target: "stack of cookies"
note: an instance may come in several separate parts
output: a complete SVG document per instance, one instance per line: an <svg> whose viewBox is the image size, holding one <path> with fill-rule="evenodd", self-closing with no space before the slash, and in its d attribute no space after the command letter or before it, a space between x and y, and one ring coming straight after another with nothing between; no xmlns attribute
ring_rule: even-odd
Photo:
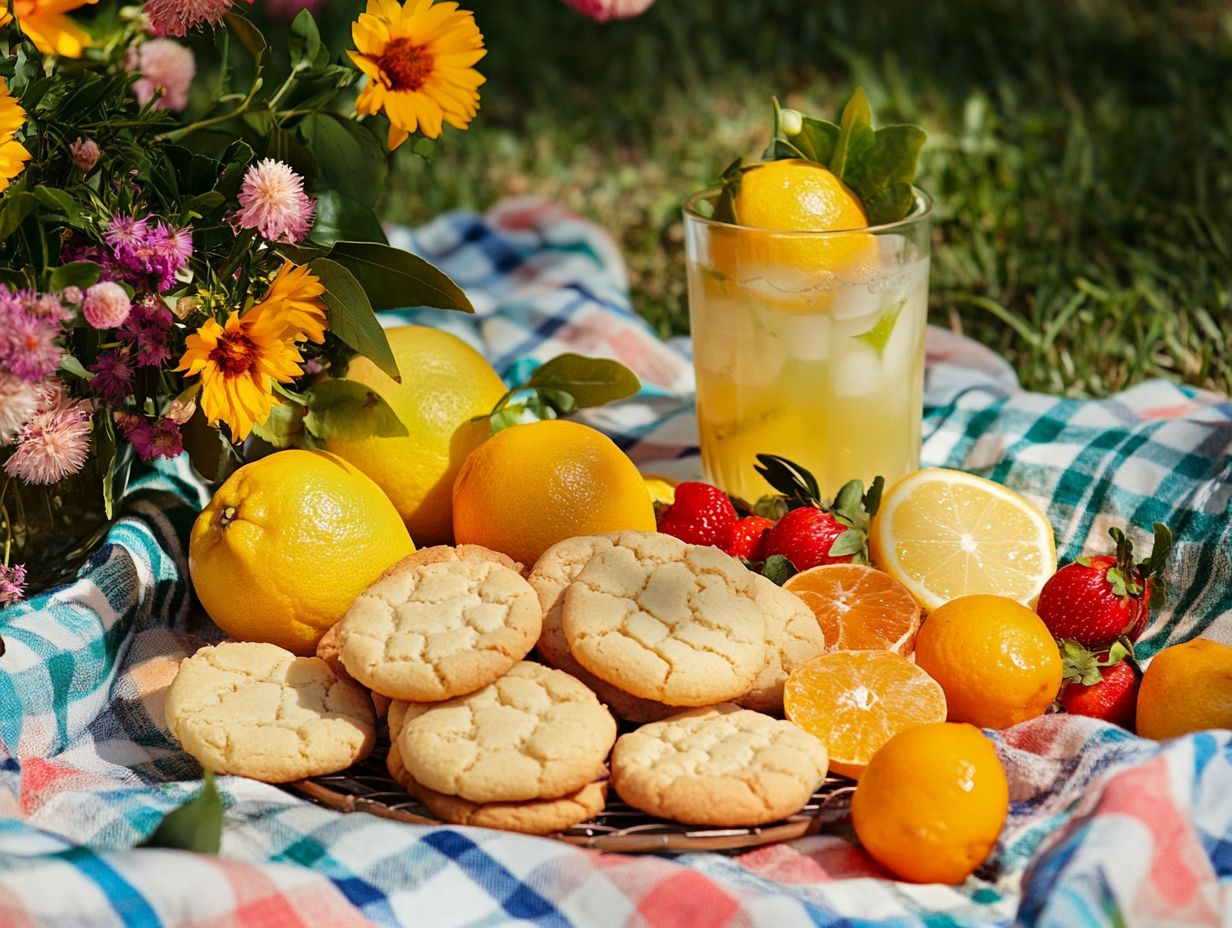
<svg viewBox="0 0 1232 928"><path fill-rule="evenodd" d="M367 754L373 742L374 715L386 715L391 742L386 764L391 775L442 821L548 835L596 816L606 805L609 782L627 803L651 814L700 825L751 826L778 820L801 808L826 775L827 754L818 740L781 718L783 685L790 670L824 651L823 635L807 605L716 549L692 545L652 531L572 538L550 548L528 572L504 555L477 546L437 547L418 551L387 570L322 640L315 658L297 658L271 645L231 643L205 649L184 662L168 697L168 722L183 747L212 769L277 782L344 769ZM618 738L614 715L641 727ZM536 646L540 663L525 659Z"/></svg>

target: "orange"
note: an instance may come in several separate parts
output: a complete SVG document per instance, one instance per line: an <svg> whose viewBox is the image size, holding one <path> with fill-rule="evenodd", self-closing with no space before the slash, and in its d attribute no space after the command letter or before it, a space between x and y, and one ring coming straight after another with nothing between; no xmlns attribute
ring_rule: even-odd
<svg viewBox="0 0 1232 928"><path fill-rule="evenodd" d="M1162 740L1205 729L1232 729L1232 646L1203 638L1170 646L1158 652L1146 667L1137 698L1137 732L1143 737Z"/></svg>
<svg viewBox="0 0 1232 928"><path fill-rule="evenodd" d="M868 228L867 217L858 196L825 166L804 159L782 159L755 166L743 173L734 202L737 222L744 229L714 228L712 243L715 270L735 279L745 279L768 267L833 272L847 278L875 265L879 251L875 236L859 231ZM850 234L816 235L821 232Z"/></svg>
<svg viewBox="0 0 1232 928"><path fill-rule="evenodd" d="M906 475L886 491L871 527L869 542L872 563L891 574L912 592L926 613L957 597L979 593L998 594L1033 607L1045 582L1056 572L1056 557L1052 527L1046 515L1024 497L1001 484L960 471L940 468L926 468Z"/></svg>
<svg viewBox="0 0 1232 928"><path fill-rule="evenodd" d="M321 451L286 450L242 466L222 484L195 522L190 536L189 565L193 585L203 607L219 627L238 640L273 643L300 655L312 655L321 636L348 610L357 596L389 566L415 550L397 510L374 482L340 457Z"/></svg>
<svg viewBox="0 0 1232 928"><path fill-rule="evenodd" d="M837 651L819 656L791 671L785 685L784 707L787 718L825 743L830 759L830 770L857 779L876 752L895 734L914 726L946 719L946 697L937 682L903 656L885 650Z"/></svg>
<svg viewBox="0 0 1232 928"><path fill-rule="evenodd" d="M1011 599L992 595L971 595L954 600L927 616L916 639L915 658L917 664L939 682L946 695L950 721L967 722L987 728L1004 728L1045 713L1053 703L1062 682L1063 668L1058 646L1042 620L1032 610Z"/></svg>
<svg viewBox="0 0 1232 928"><path fill-rule="evenodd" d="M401 383L395 382L365 357L354 358L345 377L366 385L386 400L408 431L406 436L387 437L373 436L357 440L328 440L326 448L351 462L379 485L397 508L416 543L422 546L449 543L452 539L451 489L458 470L468 454L490 435L487 420L471 421L475 417L488 415L506 391L501 379L481 355L453 334L422 326L402 326L386 332L401 375Z"/></svg>
<svg viewBox="0 0 1232 928"><path fill-rule="evenodd" d="M920 883L960 883L984 862L996 842L1008 813L1008 780L991 741L972 725L942 722L914 727L891 738L869 763L852 796L852 820L858 839L871 856L901 879Z"/></svg>
<svg viewBox="0 0 1232 928"><path fill-rule="evenodd" d="M846 650L881 648L905 655L911 652L920 623L920 608L908 590L883 571L859 564L831 564L811 568L789 578L783 586L802 599L814 613L825 634L825 639L831 649Z"/></svg>
<svg viewBox="0 0 1232 928"><path fill-rule="evenodd" d="M569 537L624 530L655 531L656 523L651 497L637 468L609 437L594 429L572 421L546 420L505 428L476 449L464 462L453 489L453 525L456 542L478 544L500 551L528 566L534 563L546 548Z"/></svg>

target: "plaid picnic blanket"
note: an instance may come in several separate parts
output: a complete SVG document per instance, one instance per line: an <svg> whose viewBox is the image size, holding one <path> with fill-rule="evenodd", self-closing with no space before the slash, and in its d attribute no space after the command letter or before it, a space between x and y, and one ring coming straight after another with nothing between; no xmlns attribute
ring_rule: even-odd
<svg viewBox="0 0 1232 928"><path fill-rule="evenodd" d="M273 786L230 776L219 781L228 807L220 856L134 847L199 787L200 768L166 735L161 704L179 659L218 635L189 595L186 561L188 529L207 494L182 460L141 475L126 496L123 516L75 583L0 614L0 821L0 926L199 926L203 928L396 925L890 926L927 925L1230 925L1232 914L1232 732L1206 732L1159 744L1089 719L1053 715L1027 722L995 736L1011 785L1011 814L990 862L960 887L894 882L845 834L827 834L741 853L627 857L586 851L554 841L468 828L417 827L314 807ZM1175 595L1142 639L1144 655L1199 633L1232 642L1232 405L1216 396L1155 380L1102 401L1065 400L1023 392L1005 363L973 343L936 329L930 333L924 462L966 468L1005 482L1047 508L1064 559L1104 542L1107 524L1167 522L1176 534ZM392 241L435 259L467 289L479 310L474 318L417 309L405 316L453 330L483 350L499 370L513 370L568 350L616 357L637 371L647 388L632 401L590 415L647 469L687 475L698 471L687 343L662 344L630 310L621 259L609 239L592 225L540 201L512 201L483 217L451 214L418 231L392 229Z"/></svg>

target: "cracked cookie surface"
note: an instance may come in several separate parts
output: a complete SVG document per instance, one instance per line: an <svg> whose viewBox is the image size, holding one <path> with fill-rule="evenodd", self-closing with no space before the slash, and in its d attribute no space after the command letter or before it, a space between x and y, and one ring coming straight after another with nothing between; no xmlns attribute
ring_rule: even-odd
<svg viewBox="0 0 1232 928"><path fill-rule="evenodd" d="M827 752L819 740L789 722L727 704L707 709L692 710L624 735L616 742L611 761L613 787L625 802L647 813L686 823L722 827L754 826L779 820L800 810L826 776Z"/></svg>
<svg viewBox="0 0 1232 928"><path fill-rule="evenodd" d="M593 780L616 738L616 721L588 688L568 674L532 662L519 662L504 676L479 691L441 703L393 704L390 724L397 726L398 751L409 775L428 789L480 803L521 801L559 797L577 791Z"/></svg>
<svg viewBox="0 0 1232 928"><path fill-rule="evenodd" d="M717 548L681 544L674 539L636 550L618 546L600 552L590 559L564 593L562 628L572 656L591 673L640 698L677 706L708 706L746 694L765 665L765 619L753 596L753 573Z"/></svg>
<svg viewBox="0 0 1232 928"><path fill-rule="evenodd" d="M441 701L476 690L494 681L529 653L539 635L543 616L535 592L517 571L495 560L463 558L408 565L383 577L363 592L337 626L340 659L351 676L376 692L389 697L411 701Z"/></svg>
<svg viewBox="0 0 1232 928"><path fill-rule="evenodd" d="M272 644L229 642L202 648L181 663L178 674L168 690L165 709L166 722L178 743L204 766L218 773L240 775L274 783L337 772L365 757L372 748L375 733L372 704L364 689L337 676L322 659L297 656Z"/></svg>
<svg viewBox="0 0 1232 928"><path fill-rule="evenodd" d="M659 720L678 711L678 707L635 696L596 676L580 664L572 654L562 626L562 611L565 591L594 556L613 547L625 547L637 551L648 547L661 552L675 550L682 557L686 548L685 543L658 533L627 531L590 536L579 536L561 541L543 553L528 576L528 580L538 595L544 615L542 630L536 647L541 658L550 665L576 677L593 690L602 702L621 718L640 723ZM662 543L661 538L669 538L670 542Z"/></svg>
<svg viewBox="0 0 1232 928"><path fill-rule="evenodd" d="M783 693L787 675L796 667L823 653L826 646L824 633L811 609L797 596L760 575L754 575L754 597L766 619L766 663L748 692L733 701L743 708L780 715L783 711Z"/></svg>

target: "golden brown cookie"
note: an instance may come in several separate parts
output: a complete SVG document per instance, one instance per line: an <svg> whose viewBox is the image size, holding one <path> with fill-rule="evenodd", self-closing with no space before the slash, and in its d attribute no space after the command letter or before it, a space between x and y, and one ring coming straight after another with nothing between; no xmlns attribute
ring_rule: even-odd
<svg viewBox="0 0 1232 928"><path fill-rule="evenodd" d="M227 642L202 648L182 662L166 697L165 718L174 737L189 754L216 773L242 775L274 784L343 770L369 754L376 732L369 694L353 683L339 678L322 659L296 656L276 645L246 642Z"/></svg>
<svg viewBox="0 0 1232 928"><path fill-rule="evenodd" d="M826 646L824 633L811 609L798 597L760 575L754 575L754 596L766 620L766 663L749 692L733 701L743 708L779 715L783 713L783 691L787 676L794 668L823 653Z"/></svg>
<svg viewBox="0 0 1232 928"><path fill-rule="evenodd" d="M506 555L483 546L472 544L463 544L458 546L440 545L419 549L389 567L381 576L385 577L411 567L436 563L444 563L471 560L487 561L499 564L521 573L524 566Z"/></svg>
<svg viewBox="0 0 1232 928"><path fill-rule="evenodd" d="M664 534L661 542L643 544L638 550L618 546L595 554L565 591L561 622L571 653L589 672L638 697L678 706L706 706L739 697L748 691L765 664L765 619L754 598L753 574L733 558L713 547L684 545Z"/></svg>
<svg viewBox="0 0 1232 928"><path fill-rule="evenodd" d="M391 724L400 728L397 737L400 755L410 776L430 789L479 803L518 801L559 797L578 791L592 780L604 762L617 734L615 720L587 687L565 673L531 662L521 662L495 682L472 694L435 704L409 703L391 709Z"/></svg>
<svg viewBox="0 0 1232 928"><path fill-rule="evenodd" d="M410 565L381 579L363 592L337 626L340 660L355 679L384 696L411 701L440 701L477 690L492 682L528 654L540 634L542 614L536 593L516 570L490 560L462 559Z"/></svg>
<svg viewBox="0 0 1232 928"><path fill-rule="evenodd" d="M626 803L650 814L686 823L724 827L753 826L780 820L802 808L826 776L827 755L820 741L791 723L728 704L707 709L689 711L622 736L614 748L611 762L613 787Z"/></svg>

